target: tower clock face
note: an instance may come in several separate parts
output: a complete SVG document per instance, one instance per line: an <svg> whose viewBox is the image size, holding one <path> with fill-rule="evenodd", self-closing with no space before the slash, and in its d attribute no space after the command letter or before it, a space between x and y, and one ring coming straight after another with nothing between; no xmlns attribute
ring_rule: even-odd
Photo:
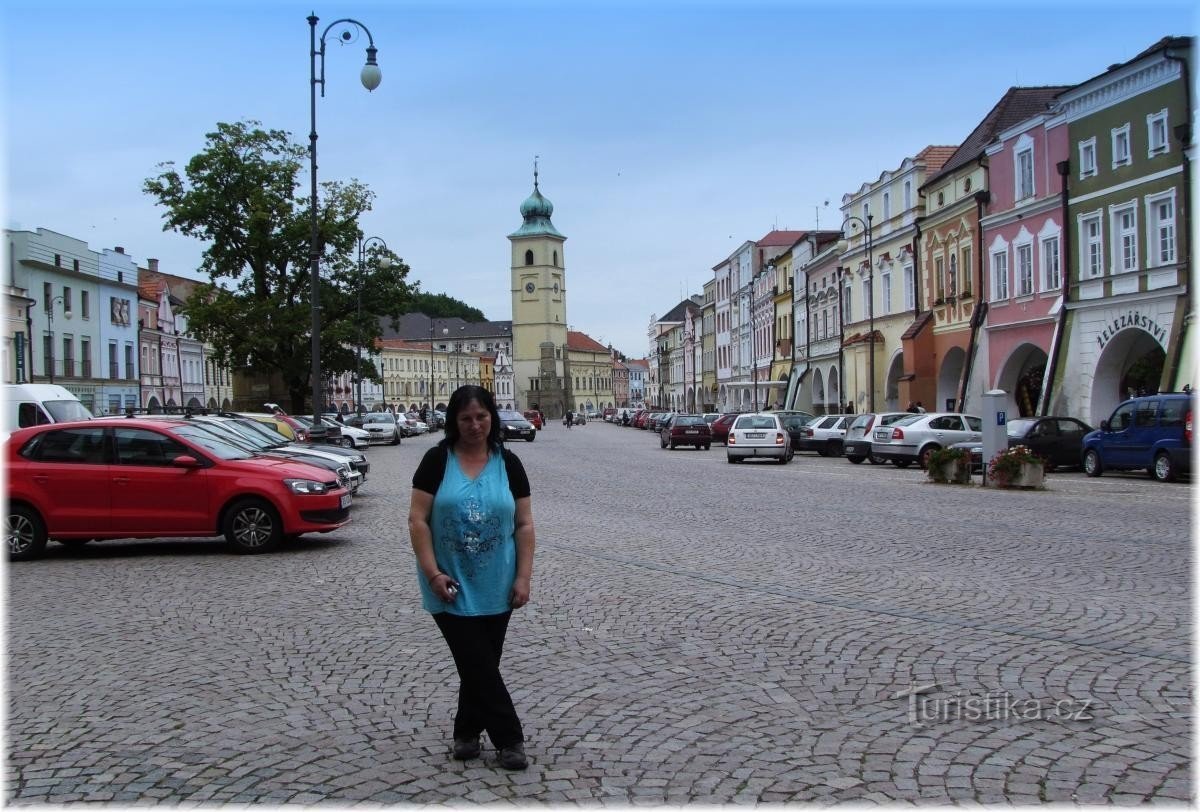
<svg viewBox="0 0 1200 812"><path fill-rule="evenodd" d="M534 293L535 289L535 286L533 282L527 282L525 286L525 291L530 294Z"/></svg>

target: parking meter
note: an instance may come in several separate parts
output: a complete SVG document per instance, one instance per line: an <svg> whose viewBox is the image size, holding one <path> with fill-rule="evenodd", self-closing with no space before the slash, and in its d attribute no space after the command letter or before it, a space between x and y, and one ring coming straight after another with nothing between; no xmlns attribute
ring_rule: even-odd
<svg viewBox="0 0 1200 812"><path fill-rule="evenodd" d="M982 397L982 447L983 483L986 487L988 482L987 469L988 463L1001 451L1008 448L1007 423L1007 391L994 389L984 393Z"/></svg>

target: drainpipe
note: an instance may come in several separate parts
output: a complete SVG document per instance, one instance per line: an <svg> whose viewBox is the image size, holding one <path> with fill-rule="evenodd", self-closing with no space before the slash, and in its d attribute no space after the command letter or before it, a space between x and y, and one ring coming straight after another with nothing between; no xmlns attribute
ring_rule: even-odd
<svg viewBox="0 0 1200 812"><path fill-rule="evenodd" d="M984 206L991 200L990 192L985 189L975 193L974 197L977 207L977 266L978 270L976 291L977 299L970 323L971 331L967 351L966 364L960 386L958 401L959 412L964 409L966 392L972 371L974 358L977 349L978 333L985 320L988 308L983 286L983 251L984 247L982 222Z"/></svg>
<svg viewBox="0 0 1200 812"><path fill-rule="evenodd" d="M1070 163L1068 159L1057 163L1056 167L1061 179L1061 201L1062 233L1061 248L1063 258L1061 288L1061 305L1040 404L1039 415L1047 415L1050 411L1050 405L1067 323L1071 268L1071 248L1072 242L1068 225L1069 208L1068 204Z"/></svg>
<svg viewBox="0 0 1200 812"><path fill-rule="evenodd" d="M912 249L914 268L914 307L913 314L914 320L920 315L921 311L920 258L920 249L922 229L921 224L923 218L917 218L914 224L915 228L914 236L912 242Z"/></svg>
<svg viewBox="0 0 1200 812"><path fill-rule="evenodd" d="M1192 89L1188 59L1173 55L1171 48L1164 50L1164 57L1180 64L1185 100L1186 113L1183 118L1184 123L1173 128L1175 135L1181 146L1182 168L1183 173L1182 186L1183 194L1179 196L1183 204L1183 220L1184 230L1177 232L1186 235L1189 240L1185 257L1191 257L1194 251L1190 241L1192 234L1190 197L1191 191L1191 175L1190 160L1186 152L1192 141L1191 123L1193 114L1191 93ZM1172 376L1177 380L1179 376L1192 306L1192 287L1190 283L1185 286L1183 313L1172 365ZM1192 263L1188 262L1189 276ZM1194 382L1189 379L1188 386Z"/></svg>
<svg viewBox="0 0 1200 812"><path fill-rule="evenodd" d="M836 293L838 300L839 344L839 393L838 409L833 414L841 414L841 400L846 386L844 372L844 327L843 274L848 272L848 268L837 266L837 282Z"/></svg>

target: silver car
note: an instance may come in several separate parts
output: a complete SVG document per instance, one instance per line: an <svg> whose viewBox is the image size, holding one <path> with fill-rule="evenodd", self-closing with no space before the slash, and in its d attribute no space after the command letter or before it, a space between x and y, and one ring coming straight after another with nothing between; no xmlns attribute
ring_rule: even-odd
<svg viewBox="0 0 1200 812"><path fill-rule="evenodd" d="M773 413L749 413L739 415L730 427L727 442L727 463L739 463L748 458L773 458L784 464L790 462L794 455L791 439L779 416Z"/></svg>
<svg viewBox="0 0 1200 812"><path fill-rule="evenodd" d="M362 416L361 428L370 434L369 440L373 444L384 444L397 445L401 443L402 431L395 416L390 412L369 412Z"/></svg>
<svg viewBox="0 0 1200 812"><path fill-rule="evenodd" d="M898 467L904 468L915 462L925 469L930 454L937 449L948 447L956 443L982 439L982 422L979 417L957 413L925 413L909 415L889 425L875 427L872 433L871 454L891 462Z"/></svg>

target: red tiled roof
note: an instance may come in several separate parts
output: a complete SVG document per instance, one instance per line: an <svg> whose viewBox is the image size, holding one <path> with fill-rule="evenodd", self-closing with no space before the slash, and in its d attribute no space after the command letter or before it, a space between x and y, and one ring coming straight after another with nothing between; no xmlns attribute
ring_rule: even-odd
<svg viewBox="0 0 1200 812"><path fill-rule="evenodd" d="M902 335L902 340L907 339L911 339L920 333L925 326L931 322L933 318L933 314L932 310L926 310L918 316L914 322L910 325Z"/></svg>
<svg viewBox="0 0 1200 812"><path fill-rule="evenodd" d="M773 230L755 242L758 247L777 246L790 247L806 233L804 231L794 230Z"/></svg>
<svg viewBox="0 0 1200 812"><path fill-rule="evenodd" d="M568 331L567 343L568 349L595 352L600 352L607 353L609 349L584 333L576 331Z"/></svg>
<svg viewBox="0 0 1200 812"><path fill-rule="evenodd" d="M926 178L938 173L958 148L957 146L940 146L930 145L921 151L916 157L916 163L924 163L926 170Z"/></svg>

